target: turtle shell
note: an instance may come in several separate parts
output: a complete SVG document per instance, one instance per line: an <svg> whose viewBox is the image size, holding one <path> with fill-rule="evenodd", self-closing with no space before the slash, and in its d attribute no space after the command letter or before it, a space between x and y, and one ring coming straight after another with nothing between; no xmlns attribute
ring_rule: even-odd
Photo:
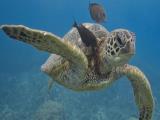
<svg viewBox="0 0 160 120"><path fill-rule="evenodd" d="M74 44L82 50L86 56L89 56L91 53L91 48L86 46L82 41L77 29L74 26L63 38L64 41L69 41L73 44ZM95 35L97 39L97 43L103 39L105 39L108 35L109 33L107 29L101 25L99 24L87 23L82 24L88 29ZM51 54L45 63L42 65L41 70L47 73L49 73L49 71L55 68L56 68L56 66L62 63L63 63L64 59L58 55L52 54Z"/></svg>
<svg viewBox="0 0 160 120"><path fill-rule="evenodd" d="M90 54L87 52L91 52L87 50L89 50L89 46L88 48L82 41L77 29L73 27L63 38L65 40L67 40L74 44L82 50L85 54ZM102 25L98 24L88 23L84 23L83 25L94 34L97 39L98 37L97 42L99 42L101 40L106 38L108 34L109 33L107 29L105 29Z"/></svg>

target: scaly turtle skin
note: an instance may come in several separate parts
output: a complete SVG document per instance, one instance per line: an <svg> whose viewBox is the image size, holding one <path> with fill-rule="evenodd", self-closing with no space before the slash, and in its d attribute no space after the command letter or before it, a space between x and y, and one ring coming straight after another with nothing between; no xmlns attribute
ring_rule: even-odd
<svg viewBox="0 0 160 120"><path fill-rule="evenodd" d="M78 32L76 28L72 28L63 38L61 38L51 33L43 31L31 29L27 27L20 25L4 25L1 27L6 34L10 37L29 44L40 50L45 51L51 53L51 55L46 62L42 65L41 69L50 76L53 80L62 85L66 87L77 91L94 90L101 89L109 86L115 81L119 79L120 77L125 76L129 79L133 88L136 103L138 107L140 113L139 120L151 120L154 104L151 88L148 80L144 74L138 68L131 65L127 64L130 59L135 53L135 35L131 32L127 30L123 29L117 29L111 32L109 32L102 26L98 24L85 23L84 26L92 32L96 36L98 45L98 49L99 53L98 54L100 75L96 73L95 64L95 58L92 57L92 52L91 48L86 46L82 41Z"/></svg>

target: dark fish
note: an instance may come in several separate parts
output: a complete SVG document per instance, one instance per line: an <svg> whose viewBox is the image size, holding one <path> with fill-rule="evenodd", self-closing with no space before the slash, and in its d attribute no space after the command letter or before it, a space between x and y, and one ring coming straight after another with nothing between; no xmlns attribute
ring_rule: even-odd
<svg viewBox="0 0 160 120"><path fill-rule="evenodd" d="M79 33L83 43L88 47L91 46L92 47L96 47L97 45L97 41L95 35L83 25L82 24L78 25L76 22L76 20L73 25L73 27L77 28L77 29Z"/></svg>
<svg viewBox="0 0 160 120"><path fill-rule="evenodd" d="M82 24L78 25L76 22L76 20L73 25L73 27L77 28L77 29L79 33L83 43L86 43L84 44L88 47L90 46L92 49L92 56L90 57L93 57L95 64L95 66L94 67L97 74L100 74L100 70L99 65L100 62L99 57L99 49L97 44L97 40L94 34L83 25Z"/></svg>
<svg viewBox="0 0 160 120"><path fill-rule="evenodd" d="M98 23L104 22L106 18L105 10L104 9L102 5L95 3L89 3L89 8L90 14L92 19L94 20Z"/></svg>

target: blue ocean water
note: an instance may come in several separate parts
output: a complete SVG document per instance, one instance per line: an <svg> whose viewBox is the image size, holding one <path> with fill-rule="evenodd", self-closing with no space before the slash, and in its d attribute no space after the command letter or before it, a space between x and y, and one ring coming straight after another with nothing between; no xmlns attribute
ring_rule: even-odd
<svg viewBox="0 0 160 120"><path fill-rule="evenodd" d="M49 54L44 52L41 52L23 43L15 41L9 38L0 30L0 120L52 120L54 117L54 120L128 120L132 117L137 117L137 109L135 105L132 89L130 83L124 78L118 81L110 88L92 92L82 92L78 93L67 89L56 84L49 95L48 90L48 77L40 72L40 67L47 58ZM119 28L123 28L128 29L136 33L136 55L131 59L130 63L139 67L148 77L152 88L155 101L155 109L153 119L158 120L160 119L160 88L159 90L160 80L160 38L160 0L120 0L122 1L114 0L90 0L92 2L97 2L103 5L107 12L107 22L103 24L109 31ZM79 23L88 22L93 22L90 17L88 9L89 0L12 0L0 0L0 25L5 24L22 24L29 27L48 31L62 37L72 26L73 22L73 15Z"/></svg>

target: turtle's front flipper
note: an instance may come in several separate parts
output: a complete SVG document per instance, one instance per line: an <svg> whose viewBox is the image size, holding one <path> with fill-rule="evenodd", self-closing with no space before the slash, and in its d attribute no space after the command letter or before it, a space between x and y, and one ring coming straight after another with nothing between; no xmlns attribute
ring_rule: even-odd
<svg viewBox="0 0 160 120"><path fill-rule="evenodd" d="M135 100L140 112L139 120L151 120L152 116L152 114L154 106L154 101L153 99L152 92L149 81L148 80L144 74L136 67L130 65L126 65L122 70L121 72L128 77L128 78L131 82L134 92Z"/></svg>
<svg viewBox="0 0 160 120"><path fill-rule="evenodd" d="M2 25L1 27L4 32L10 37L18 40L29 44L40 50L50 52L48 53L53 53L61 56L65 58L75 65L76 67L80 67L82 71L81 72L88 66L88 62L87 59L82 51L74 45L72 44L68 41L61 41L63 40L59 37L51 33L43 31L31 29L27 27L20 25Z"/></svg>

